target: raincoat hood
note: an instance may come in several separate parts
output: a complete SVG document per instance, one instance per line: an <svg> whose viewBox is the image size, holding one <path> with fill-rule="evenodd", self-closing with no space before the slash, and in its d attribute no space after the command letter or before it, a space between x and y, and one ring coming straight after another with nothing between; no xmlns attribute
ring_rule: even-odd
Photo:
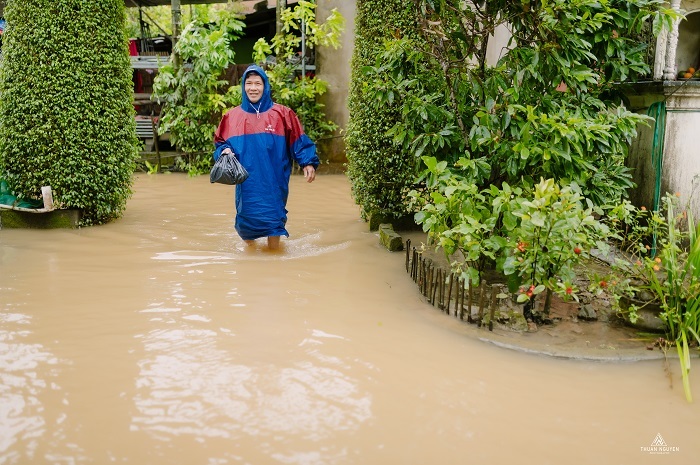
<svg viewBox="0 0 700 465"><path fill-rule="evenodd" d="M242 94L242 102L241 106L244 111L248 113L256 113L256 109L260 112L266 111L272 108L273 104L269 80L264 70L260 67L256 65L251 65L244 72L241 80ZM254 107L248 97L245 91L245 80L251 72L255 73L261 76L264 83L264 90L261 98Z"/></svg>

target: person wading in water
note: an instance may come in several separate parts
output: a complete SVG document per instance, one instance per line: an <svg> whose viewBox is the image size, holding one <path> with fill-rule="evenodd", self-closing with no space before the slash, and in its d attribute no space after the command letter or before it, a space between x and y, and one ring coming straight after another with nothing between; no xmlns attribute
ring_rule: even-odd
<svg viewBox="0 0 700 465"><path fill-rule="evenodd" d="M242 76L242 104L228 111L223 117L214 135L214 161L223 155L234 155L249 173L248 179L235 187L236 216L235 227L240 237L249 245L254 245L255 238L266 237L269 249L279 249L281 236L290 236L285 227L287 219L286 205L289 191L289 183L293 161L297 162L303 170L306 180L310 183L314 181L319 163L315 145L304 132L301 123L294 111L287 107L273 102L268 78L263 69L255 65L250 65Z"/></svg>

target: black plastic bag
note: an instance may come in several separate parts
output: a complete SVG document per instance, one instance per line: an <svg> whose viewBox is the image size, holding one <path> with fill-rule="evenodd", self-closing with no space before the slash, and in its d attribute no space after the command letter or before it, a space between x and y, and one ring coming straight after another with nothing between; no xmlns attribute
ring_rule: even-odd
<svg viewBox="0 0 700 465"><path fill-rule="evenodd" d="M237 159L234 154L223 154L218 158L210 172L210 182L230 185L234 185L242 183L248 178L249 174L245 168L240 163Z"/></svg>

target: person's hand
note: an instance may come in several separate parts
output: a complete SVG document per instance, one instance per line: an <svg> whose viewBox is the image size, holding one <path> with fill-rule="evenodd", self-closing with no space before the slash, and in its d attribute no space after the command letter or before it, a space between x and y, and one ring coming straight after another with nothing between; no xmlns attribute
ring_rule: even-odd
<svg viewBox="0 0 700 465"><path fill-rule="evenodd" d="M227 147L221 153L221 155L229 155L233 154L232 150L231 149Z"/></svg>
<svg viewBox="0 0 700 465"><path fill-rule="evenodd" d="M304 177L305 177L308 183L312 183L315 179L315 175L316 171L314 167L310 165L308 165L303 168L304 173Z"/></svg>

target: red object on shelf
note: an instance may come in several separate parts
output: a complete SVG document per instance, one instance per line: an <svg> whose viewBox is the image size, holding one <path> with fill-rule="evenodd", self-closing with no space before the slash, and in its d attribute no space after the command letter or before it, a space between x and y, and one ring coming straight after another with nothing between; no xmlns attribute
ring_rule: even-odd
<svg viewBox="0 0 700 465"><path fill-rule="evenodd" d="M133 70L134 93L143 93L143 80L138 70ZM137 39L130 39L129 44L129 52L130 56L137 56L139 55L137 43ZM138 112L138 105L134 107Z"/></svg>

